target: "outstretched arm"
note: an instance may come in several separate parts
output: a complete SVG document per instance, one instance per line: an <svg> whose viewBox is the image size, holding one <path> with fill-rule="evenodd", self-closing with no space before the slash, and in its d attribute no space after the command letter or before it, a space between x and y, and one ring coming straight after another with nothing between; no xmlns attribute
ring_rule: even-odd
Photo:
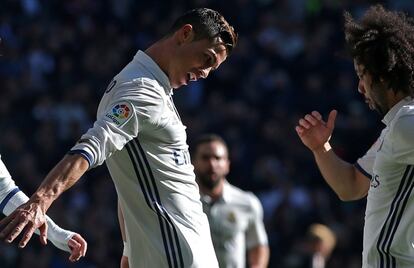
<svg viewBox="0 0 414 268"><path fill-rule="evenodd" d="M327 123L325 122L319 112L315 111L299 120L299 124L296 127L296 131L303 143L311 150L320 171L325 180L329 185L337 194L341 200L354 200L362 198L366 195L369 189L369 180L357 169L351 164L339 158L332 149L329 143L334 127L335 120L338 112L334 110L330 112Z"/></svg>
<svg viewBox="0 0 414 268"><path fill-rule="evenodd" d="M89 166L88 161L78 154L74 155L67 155L51 170L35 193L31 197L28 202L18 208L11 214L0 222L0 239L3 239L10 244L24 230L23 236L19 244L20 247L24 247L30 239L37 228L40 232L41 243L46 244L47 234L46 212L53 202L59 197L61 193L70 188L88 170Z"/></svg>

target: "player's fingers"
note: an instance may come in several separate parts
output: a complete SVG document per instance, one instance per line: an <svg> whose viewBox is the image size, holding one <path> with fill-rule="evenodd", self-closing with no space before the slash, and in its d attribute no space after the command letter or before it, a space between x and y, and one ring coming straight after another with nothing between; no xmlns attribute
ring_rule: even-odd
<svg viewBox="0 0 414 268"><path fill-rule="evenodd" d="M304 128L307 129L309 129L311 126L311 124L304 119L303 118L299 120L299 125Z"/></svg>
<svg viewBox="0 0 414 268"><path fill-rule="evenodd" d="M80 244L80 248L82 256L85 256L86 255L87 247L87 243L79 234L75 234L74 239L76 239L79 244Z"/></svg>
<svg viewBox="0 0 414 268"><path fill-rule="evenodd" d="M47 232L48 226L46 222L41 226L39 228L40 233L39 235L40 241L43 245L47 245Z"/></svg>
<svg viewBox="0 0 414 268"><path fill-rule="evenodd" d="M19 244L20 249L21 248L24 248L32 236L36 228L33 223L29 223L26 227L25 233L24 233L22 238Z"/></svg>
<svg viewBox="0 0 414 268"><path fill-rule="evenodd" d="M303 135L304 130L305 129L300 126L296 126L295 129L298 135L301 136L302 133Z"/></svg>
<svg viewBox="0 0 414 268"><path fill-rule="evenodd" d="M327 127L330 129L333 129L334 127L335 122L337 114L337 111L336 110L332 110L329 114L327 123Z"/></svg>
<svg viewBox="0 0 414 268"><path fill-rule="evenodd" d="M8 225L4 228L2 232L4 235L4 240L9 243L13 242L16 237L22 232L25 227L27 223L27 221L20 222L18 219L19 218L15 218L11 221L10 221Z"/></svg>
<svg viewBox="0 0 414 268"><path fill-rule="evenodd" d="M9 224L13 221L14 217L14 213L6 217L0 221L0 230L3 230L0 233L0 239L2 239L2 240L7 236L9 232L7 228L8 226L12 226Z"/></svg>
<svg viewBox="0 0 414 268"><path fill-rule="evenodd" d="M316 126L319 122L319 120L318 120L313 116L309 114L306 114L304 118L305 118L307 122L309 122L312 126Z"/></svg>
<svg viewBox="0 0 414 268"><path fill-rule="evenodd" d="M71 255L69 256L69 260L72 262L74 262L80 259L81 255L82 257L81 247L80 243L79 243L73 239L70 239L68 242L68 246L70 247L71 251Z"/></svg>
<svg viewBox="0 0 414 268"><path fill-rule="evenodd" d="M322 120L322 115L317 111L312 111L311 115L312 113L312 117L313 116L318 120Z"/></svg>
<svg viewBox="0 0 414 268"><path fill-rule="evenodd" d="M71 250L75 249L79 249L81 245L80 246L80 242L79 244L75 239L71 238L68 242L68 245Z"/></svg>

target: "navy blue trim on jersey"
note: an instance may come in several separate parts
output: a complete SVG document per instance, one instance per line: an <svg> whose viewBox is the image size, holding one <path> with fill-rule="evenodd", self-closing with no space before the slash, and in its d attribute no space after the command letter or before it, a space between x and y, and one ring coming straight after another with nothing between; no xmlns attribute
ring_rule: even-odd
<svg viewBox="0 0 414 268"><path fill-rule="evenodd" d="M89 167L91 166L93 162L93 158L92 155L91 155L87 152L83 150L77 149L75 150L71 150L67 153L70 155L80 154L86 161L87 159L87 161L89 165Z"/></svg>
<svg viewBox="0 0 414 268"><path fill-rule="evenodd" d="M380 256L379 263L379 268L396 268L396 261L395 257L390 254L390 248L394 238L395 234L404 212L405 208L410 197L414 186L414 167L411 165L406 168L396 194L391 204L389 212L381 230L376 246Z"/></svg>
<svg viewBox="0 0 414 268"><path fill-rule="evenodd" d="M156 212L160 226L163 243L169 267L184 267L183 259L178 237L176 229L168 213L162 204L154 176L152 172L144 151L139 143L140 142L136 139L130 142L125 146L126 148L132 163L140 186L146 202L150 209Z"/></svg>
<svg viewBox="0 0 414 268"><path fill-rule="evenodd" d="M354 167L358 170L365 176L371 180L372 179L372 175L366 171L357 163L356 164L355 162Z"/></svg>
<svg viewBox="0 0 414 268"><path fill-rule="evenodd" d="M14 195L20 191L21 190L17 187L15 188L7 194L7 196L1 201L0 205L0 209L4 214L4 211L3 211L5 207L9 201Z"/></svg>

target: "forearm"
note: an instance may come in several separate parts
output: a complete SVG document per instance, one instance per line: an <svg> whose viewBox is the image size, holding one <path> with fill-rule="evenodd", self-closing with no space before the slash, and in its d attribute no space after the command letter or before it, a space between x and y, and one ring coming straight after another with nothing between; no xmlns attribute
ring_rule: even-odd
<svg viewBox="0 0 414 268"><path fill-rule="evenodd" d="M248 259L249 267L252 268L263 268L267 267L269 259L270 252L268 246L264 245L259 245L248 250Z"/></svg>
<svg viewBox="0 0 414 268"><path fill-rule="evenodd" d="M351 164L343 160L336 155L329 144L330 143L326 143L323 148L315 151L312 151L314 155L316 162L321 173L328 185L333 189L340 199L345 201L350 200L354 200L359 199L365 196L367 189L365 181L361 182L357 179L355 167ZM367 179L364 180L368 181Z"/></svg>
<svg viewBox="0 0 414 268"><path fill-rule="evenodd" d="M55 200L65 191L75 184L86 171L88 170L89 166L88 162L81 155L76 154L72 155L67 155L51 170L35 193L34 193L30 199L31 201L39 204L45 213L53 202Z"/></svg>

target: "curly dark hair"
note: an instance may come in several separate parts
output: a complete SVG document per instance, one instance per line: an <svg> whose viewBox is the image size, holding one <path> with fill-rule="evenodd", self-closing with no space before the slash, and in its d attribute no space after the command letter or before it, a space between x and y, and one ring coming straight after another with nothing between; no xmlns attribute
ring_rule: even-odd
<svg viewBox="0 0 414 268"><path fill-rule="evenodd" d="M395 92L401 91L407 95L414 96L414 26L413 19L403 13L399 12L385 10L383 6L376 5L369 8L360 21L356 22L348 12L344 12L345 22L345 35L346 43L351 54L358 64L363 64L373 78L373 82L379 82L381 77Z"/></svg>

